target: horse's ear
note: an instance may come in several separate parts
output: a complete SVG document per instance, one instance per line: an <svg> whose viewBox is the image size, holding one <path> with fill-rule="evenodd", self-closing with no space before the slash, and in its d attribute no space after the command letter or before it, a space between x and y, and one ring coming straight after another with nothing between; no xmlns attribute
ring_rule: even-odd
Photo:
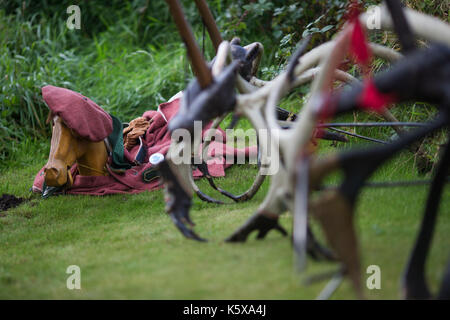
<svg viewBox="0 0 450 320"><path fill-rule="evenodd" d="M53 117L53 114L51 110L50 109L45 123L48 124L50 123Z"/></svg>

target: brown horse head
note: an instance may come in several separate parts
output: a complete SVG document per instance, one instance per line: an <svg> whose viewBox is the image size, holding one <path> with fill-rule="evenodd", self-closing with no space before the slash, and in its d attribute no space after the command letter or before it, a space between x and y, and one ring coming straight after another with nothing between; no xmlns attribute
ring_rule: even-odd
<svg viewBox="0 0 450 320"><path fill-rule="evenodd" d="M73 180L69 169L76 161L80 175L98 176L107 174L105 167L108 156L104 141L96 142L90 141L81 137L67 127L59 116L53 116L52 120L53 124L53 128L49 158L44 170L44 176L45 182L48 186L59 187L66 185L68 187L72 186Z"/></svg>

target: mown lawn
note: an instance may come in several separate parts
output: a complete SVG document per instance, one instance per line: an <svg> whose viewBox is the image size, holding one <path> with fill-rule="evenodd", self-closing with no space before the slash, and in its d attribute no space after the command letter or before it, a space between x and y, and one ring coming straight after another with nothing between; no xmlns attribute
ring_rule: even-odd
<svg viewBox="0 0 450 320"><path fill-rule="evenodd" d="M0 220L0 299L116 299L120 298L133 299L314 299L324 285L324 282L306 286L304 282L306 276L294 273L292 248L289 239L273 231L263 242L251 238L246 244L227 244L222 241L251 215L263 198L268 186L268 181L254 199L244 204L215 205L203 203L196 198L191 212L199 234L209 239L209 243L199 243L184 239L164 212L162 191L148 192L137 195L120 195L100 197L84 196L60 196L44 200L28 191L36 172L45 162L45 156L24 155L16 168L12 167L0 174L0 194L9 193L30 198L29 202L3 213ZM366 291L369 299L396 299L400 297L399 280L422 215L427 187L418 187L365 190L358 204L357 226L360 237L364 271L369 265L375 264L381 267L381 290ZM441 206L440 216L427 269L427 276L435 292L449 256L448 244L450 229L450 188L447 187ZM404 153L377 173L374 181L417 178L411 154ZM220 181L224 187L237 192L250 183L249 179L255 172L254 168L244 165L229 169L225 178ZM66 285L66 267L77 264L81 269L81 290L67 290ZM309 262L307 276L334 269L334 264ZM345 281L333 297L337 299L351 299L356 298ZM292 218L285 214L280 221L290 231ZM207 188L205 181L201 181L200 185Z"/></svg>

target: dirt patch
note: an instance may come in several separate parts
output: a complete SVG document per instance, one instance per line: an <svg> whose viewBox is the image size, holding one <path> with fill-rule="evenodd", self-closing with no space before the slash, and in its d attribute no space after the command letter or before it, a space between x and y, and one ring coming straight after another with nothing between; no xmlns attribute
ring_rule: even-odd
<svg viewBox="0 0 450 320"><path fill-rule="evenodd" d="M10 210L8 209L16 207L19 205L23 202L27 200L23 198L18 198L13 195L5 194L3 194L0 199L0 212Z"/></svg>

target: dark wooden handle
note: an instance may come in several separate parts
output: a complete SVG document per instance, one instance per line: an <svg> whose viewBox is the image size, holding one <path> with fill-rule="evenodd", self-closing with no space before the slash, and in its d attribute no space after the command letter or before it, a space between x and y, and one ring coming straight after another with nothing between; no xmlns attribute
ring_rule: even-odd
<svg viewBox="0 0 450 320"><path fill-rule="evenodd" d="M190 58L194 73L198 80L201 87L204 88L208 87L213 81L211 72L206 63L193 35L190 25L186 20L181 6L178 0L165 0L169 6L171 14L175 22L181 37L183 40L186 46L189 58Z"/></svg>
<svg viewBox="0 0 450 320"><path fill-rule="evenodd" d="M214 18L205 0L195 0L196 5L205 24L216 52L217 52L219 46L222 41L222 38L217 26Z"/></svg>

